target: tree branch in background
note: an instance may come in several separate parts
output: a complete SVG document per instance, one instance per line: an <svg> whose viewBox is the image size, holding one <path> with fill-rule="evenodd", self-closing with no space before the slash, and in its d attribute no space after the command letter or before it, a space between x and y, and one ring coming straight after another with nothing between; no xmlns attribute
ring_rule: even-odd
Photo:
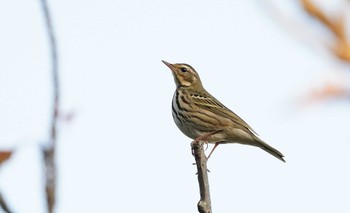
<svg viewBox="0 0 350 213"><path fill-rule="evenodd" d="M0 194L0 205L3 211L7 213L11 213L12 212L9 208L4 199L1 193Z"/></svg>
<svg viewBox="0 0 350 213"><path fill-rule="evenodd" d="M194 155L197 167L198 175L198 179L200 191L200 200L197 205L199 213L212 213L211 207L211 203L209 187L208 173L207 166L207 158L204 152L203 146L203 142L201 141L194 141L191 143L192 151L193 155Z"/></svg>
<svg viewBox="0 0 350 213"><path fill-rule="evenodd" d="M303 105L307 105L313 103L323 101L330 99L339 100L350 100L350 91L338 84L330 81L324 83L324 85L320 88L315 88L310 91L309 94L305 95L304 99L302 102Z"/></svg>
<svg viewBox="0 0 350 213"><path fill-rule="evenodd" d="M332 18L328 16L310 0L301 0L301 3L305 11L310 15L319 21L335 36L335 40L334 45L332 48L332 50L337 57L342 60L348 63L350 63L350 43L347 37L346 32L345 26L344 17L342 17Z"/></svg>
<svg viewBox="0 0 350 213"><path fill-rule="evenodd" d="M1 165L1 164L9 159L12 155L13 151L0 151L0 167ZM0 206L1 208L4 212L9 213L14 212L10 210L1 193L0 194Z"/></svg>
<svg viewBox="0 0 350 213"><path fill-rule="evenodd" d="M53 92L53 99L51 123L50 134L50 138L48 142L48 146L44 147L43 151L45 170L45 185L47 205L47 210L49 213L53 213L55 204L56 188L56 172L55 155L57 136L57 124L59 111L60 101L60 92L58 70L58 59L56 39L53 28L50 12L46 0L41 0L42 11L44 16L46 29L47 31L50 49L51 55L52 72Z"/></svg>

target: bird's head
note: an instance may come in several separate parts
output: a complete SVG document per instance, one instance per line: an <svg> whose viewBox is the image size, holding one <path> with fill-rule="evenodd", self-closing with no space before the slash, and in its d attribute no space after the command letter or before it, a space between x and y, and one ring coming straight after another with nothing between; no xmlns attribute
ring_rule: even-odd
<svg viewBox="0 0 350 213"><path fill-rule="evenodd" d="M177 88L180 87L185 87L202 88L202 84L198 74L195 70L194 68L187 64L182 63L172 64L162 60L162 62L170 68L172 72Z"/></svg>

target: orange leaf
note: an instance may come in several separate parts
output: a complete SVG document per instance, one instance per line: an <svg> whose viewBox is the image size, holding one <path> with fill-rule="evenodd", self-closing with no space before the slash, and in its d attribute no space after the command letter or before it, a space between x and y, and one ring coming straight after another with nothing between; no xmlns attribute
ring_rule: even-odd
<svg viewBox="0 0 350 213"><path fill-rule="evenodd" d="M339 85L335 84L328 83L322 88L319 94L320 96L320 98L339 97L343 97L346 96L347 92L347 90L343 87Z"/></svg>
<svg viewBox="0 0 350 213"><path fill-rule="evenodd" d="M350 44L349 42L345 40L346 41L339 41L337 45L333 48L334 53L341 59L346 62L350 62Z"/></svg>
<svg viewBox="0 0 350 213"><path fill-rule="evenodd" d="M304 102L304 104L312 102L325 100L331 98L344 98L348 96L349 96L350 91L349 91L344 87L338 84L327 82L322 88L318 89L313 89L306 98Z"/></svg>
<svg viewBox="0 0 350 213"><path fill-rule="evenodd" d="M1 164L10 158L13 152L11 151L0 151L0 164Z"/></svg>

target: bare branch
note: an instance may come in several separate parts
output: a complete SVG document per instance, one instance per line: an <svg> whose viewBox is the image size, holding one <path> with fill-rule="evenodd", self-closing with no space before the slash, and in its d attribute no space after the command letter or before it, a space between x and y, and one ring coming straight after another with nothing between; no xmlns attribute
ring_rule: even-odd
<svg viewBox="0 0 350 213"><path fill-rule="evenodd" d="M340 59L349 63L350 61L350 42L347 37L346 32L345 25L344 16L339 16L336 18L332 18L328 16L310 0L301 0L301 3L307 13L322 23L330 32L334 34L335 38L335 42L332 50L336 56Z"/></svg>
<svg viewBox="0 0 350 213"><path fill-rule="evenodd" d="M195 141L191 143L192 151L193 155L194 155L197 167L198 175L198 179L200 191L200 200L197 205L199 213L212 213L211 207L211 203L209 187L208 173L207 166L207 158L205 155L202 141Z"/></svg>
<svg viewBox="0 0 350 213"><path fill-rule="evenodd" d="M54 212L56 189L56 171L55 156L55 152L57 137L57 123L59 111L60 101L59 73L58 68L58 57L56 39L52 23L50 12L46 0L41 0L41 4L46 26L49 42L51 54L52 71L53 91L53 99L50 135L50 139L48 142L48 146L43 148L43 153L45 165L46 183L45 187L46 193L47 207L47 211L50 213Z"/></svg>
<svg viewBox="0 0 350 213"><path fill-rule="evenodd" d="M337 19L333 19L329 17L319 8L313 3L309 0L302 0L301 2L306 12L307 12L312 16L318 20L322 23L336 36L340 39L345 39L346 36L345 35L344 24L343 19L339 18Z"/></svg>
<svg viewBox="0 0 350 213"><path fill-rule="evenodd" d="M9 213L14 212L10 210L3 197L1 193L0 194L0 205L3 211L7 213Z"/></svg>
<svg viewBox="0 0 350 213"><path fill-rule="evenodd" d="M12 150L8 151L0 151L0 167L1 165L1 164L8 160L12 156L13 152ZM11 212L1 193L0 194L0 206L3 211L7 213L11 213L12 211Z"/></svg>

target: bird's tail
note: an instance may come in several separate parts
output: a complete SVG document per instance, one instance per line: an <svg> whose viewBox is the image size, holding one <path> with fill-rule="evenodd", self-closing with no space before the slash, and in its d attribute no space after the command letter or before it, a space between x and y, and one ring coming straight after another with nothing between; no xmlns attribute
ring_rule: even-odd
<svg viewBox="0 0 350 213"><path fill-rule="evenodd" d="M254 138L256 143L255 145L260 148L264 150L280 160L284 162L285 162L284 157L284 156L281 152L274 148L269 145L257 137L255 136Z"/></svg>

